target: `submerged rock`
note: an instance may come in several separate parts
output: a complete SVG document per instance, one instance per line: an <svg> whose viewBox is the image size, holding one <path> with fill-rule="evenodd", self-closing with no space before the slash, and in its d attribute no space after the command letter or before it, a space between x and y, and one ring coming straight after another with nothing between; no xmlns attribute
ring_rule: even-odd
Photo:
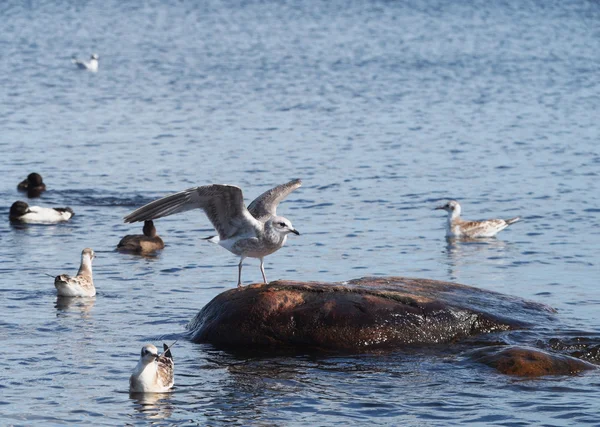
<svg viewBox="0 0 600 427"><path fill-rule="evenodd" d="M487 365L504 374L527 377L536 377L550 375L571 375L579 373L583 371L597 369L597 367L590 363L573 357L548 352L534 348L513 346L504 346L500 347L490 347L479 349L472 354L473 360Z"/></svg>
<svg viewBox="0 0 600 427"><path fill-rule="evenodd" d="M554 310L544 305L476 288L448 282L398 277L364 278L341 284L309 282L276 281L268 284L256 284L223 292L206 305L187 326L192 341L226 348L257 349L265 347L362 351L380 348L394 348L449 343L477 334L527 328L552 318Z"/></svg>

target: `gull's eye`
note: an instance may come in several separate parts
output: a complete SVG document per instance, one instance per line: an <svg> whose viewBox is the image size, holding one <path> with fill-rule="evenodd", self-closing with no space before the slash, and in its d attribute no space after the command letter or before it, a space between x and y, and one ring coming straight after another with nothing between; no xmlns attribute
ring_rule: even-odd
<svg viewBox="0 0 600 427"><path fill-rule="evenodd" d="M282 227L285 227L285 223L281 222L278 224L278 225Z"/></svg>

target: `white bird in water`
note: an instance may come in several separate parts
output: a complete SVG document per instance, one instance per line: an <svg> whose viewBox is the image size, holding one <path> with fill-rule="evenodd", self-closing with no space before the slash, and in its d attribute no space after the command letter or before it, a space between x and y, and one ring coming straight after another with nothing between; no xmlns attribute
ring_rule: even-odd
<svg viewBox="0 0 600 427"><path fill-rule="evenodd" d="M456 200L451 200L445 204L434 209L439 210L446 210L448 213L448 218L446 226L446 236L453 238L465 237L468 238L475 238L492 237L510 225L520 220L520 218L516 217L509 219L494 219L479 221L465 221L460 218L461 210L460 204Z"/></svg>
<svg viewBox="0 0 600 427"><path fill-rule="evenodd" d="M9 216L10 221L20 223L45 224L53 224L68 221L74 214L73 210L69 207L59 208L47 208L36 206L29 206L25 201L18 201L13 203L10 209Z"/></svg>
<svg viewBox="0 0 600 427"><path fill-rule="evenodd" d="M170 347L163 343L163 352L160 356L156 347L149 343L142 348L140 358L130 378L130 393L160 393L169 392L174 384L174 361L171 352Z"/></svg>
<svg viewBox="0 0 600 427"><path fill-rule="evenodd" d="M57 295L63 297L93 297L97 293L93 282L92 269L92 261L95 257L94 251L90 248L86 248L82 250L81 258L81 262L79 270L75 278L65 274L56 276L54 284L57 290Z"/></svg>
<svg viewBox="0 0 600 427"><path fill-rule="evenodd" d="M87 70L92 72L96 72L98 71L99 57L96 53L92 54L89 61L81 60L80 60L76 58L72 58L72 62L80 69Z"/></svg>
<svg viewBox="0 0 600 427"><path fill-rule="evenodd" d="M243 260L247 257L260 258L260 269L265 283L267 283L264 267L264 257L273 253L282 247L290 233L300 234L288 219L276 215L276 209L280 202L294 190L301 186L301 181L297 179L270 189L258 197L246 208L243 199L242 190L236 186L216 184L191 188L154 201L138 209L125 217L126 223L150 220L198 208L203 210L219 234L206 239L218 244L233 253L241 257L238 267L238 287L241 287L241 274Z"/></svg>

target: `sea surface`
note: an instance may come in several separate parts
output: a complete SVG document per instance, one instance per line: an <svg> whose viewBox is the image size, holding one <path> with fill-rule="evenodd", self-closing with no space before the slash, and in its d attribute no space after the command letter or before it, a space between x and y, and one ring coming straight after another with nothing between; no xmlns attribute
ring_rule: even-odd
<svg viewBox="0 0 600 427"><path fill-rule="evenodd" d="M304 184L277 209L302 233L266 259L266 278L337 282L365 276L405 276L454 281L545 303L559 310L547 334L529 338L543 343L550 336L585 338L596 351L600 343L600 2L591 0L355 1L180 1L7 1L0 8L0 425L254 425L258 426L401 425L419 426L476 425L600 425L600 373L531 380L503 376L456 353L430 349L355 355L314 355L242 357L184 339L185 325L214 296L237 285L237 257L201 239L214 231L202 211L187 212L155 221L167 248L148 258L113 251L123 235L141 233L141 224L123 224L123 216L153 199L196 185L227 183L241 186L247 202L271 187L300 177ZM128 378L145 343L175 342L176 386L173 393L143 398L128 395ZM14 201L27 198L16 190L17 183L34 171L42 174L49 190L29 204L72 207L76 217L64 225L15 227L8 222L8 209ZM449 243L444 238L445 213L432 209L450 197L461 201L465 219L523 217L493 240ZM77 272L82 248L95 249L94 280L99 294L93 299L57 300L51 275ZM86 58L98 52L101 62L97 74L76 69L70 57ZM247 259L243 272L244 284L262 281L257 259Z"/></svg>

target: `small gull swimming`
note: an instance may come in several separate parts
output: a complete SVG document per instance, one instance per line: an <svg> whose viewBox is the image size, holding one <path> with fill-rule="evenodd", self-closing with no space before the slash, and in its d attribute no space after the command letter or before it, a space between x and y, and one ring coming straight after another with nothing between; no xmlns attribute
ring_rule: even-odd
<svg viewBox="0 0 600 427"><path fill-rule="evenodd" d="M152 202L136 210L124 218L126 223L155 219L194 209L202 209L218 232L218 236L213 236L206 239L223 247L241 258L238 267L238 287L242 286L241 275L243 260L247 257L260 258L260 268L265 284L267 282L264 266L264 257L275 252L285 244L288 233L300 234L289 220L276 214L277 207L282 200L293 191L301 186L301 180L297 179L268 190L259 196L246 208L243 199L242 190L237 186L217 184L195 187L173 194Z"/></svg>
<svg viewBox="0 0 600 427"><path fill-rule="evenodd" d="M448 212L446 228L446 236L453 238L465 237L468 238L475 238L492 237L510 225L520 220L520 218L516 217L509 219L494 219L478 221L465 221L460 218L461 210L460 204L454 200L450 200L445 204L434 209L439 210L444 210Z"/></svg>
<svg viewBox="0 0 600 427"><path fill-rule="evenodd" d="M68 221L74 214L73 210L69 207L59 208L47 208L36 206L29 206L25 201L17 201L10 207L9 217L10 221L22 223L39 224L53 224Z"/></svg>
<svg viewBox="0 0 600 427"><path fill-rule="evenodd" d="M163 352L160 356L156 347L149 343L142 348L140 358L130 378L130 393L161 393L170 391L174 384L174 361L171 352L170 347L163 343Z"/></svg>
<svg viewBox="0 0 600 427"><path fill-rule="evenodd" d="M96 53L92 54L89 61L81 60L80 60L76 58L72 58L72 62L80 69L87 70L93 72L97 72L98 70L98 63L99 57Z"/></svg>
<svg viewBox="0 0 600 427"><path fill-rule="evenodd" d="M76 276L72 277L65 274L56 276L54 284L57 290L57 295L63 297L93 297L97 293L93 282L92 267L92 261L95 257L94 251L90 248L86 248L82 250L81 258L81 262L79 270Z"/></svg>

